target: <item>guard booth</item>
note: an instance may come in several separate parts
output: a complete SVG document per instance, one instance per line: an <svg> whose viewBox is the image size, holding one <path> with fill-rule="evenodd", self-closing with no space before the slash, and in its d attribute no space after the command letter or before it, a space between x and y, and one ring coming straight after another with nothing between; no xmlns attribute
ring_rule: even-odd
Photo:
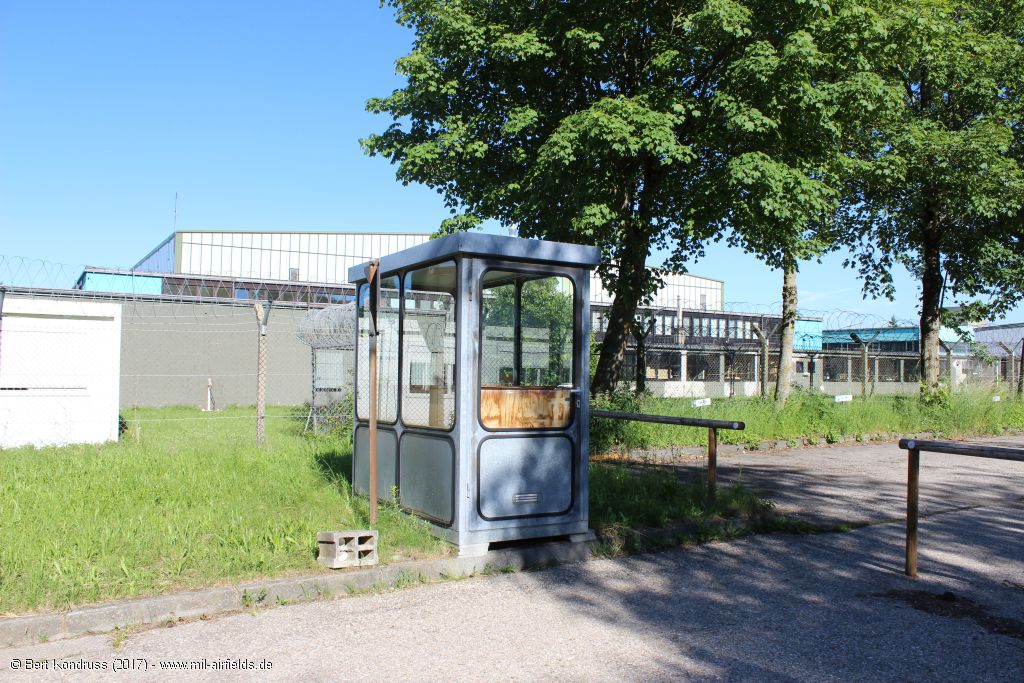
<svg viewBox="0 0 1024 683"><path fill-rule="evenodd" d="M388 501L396 494L403 509L428 521L436 533L459 547L460 555L481 554L493 542L560 536L581 540L588 535L589 292L591 271L599 262L598 248L477 233L457 233L383 257L379 262L380 292L377 313L377 496ZM369 490L369 359L371 324L368 263L349 269L349 280L358 286L353 481L357 493Z"/></svg>

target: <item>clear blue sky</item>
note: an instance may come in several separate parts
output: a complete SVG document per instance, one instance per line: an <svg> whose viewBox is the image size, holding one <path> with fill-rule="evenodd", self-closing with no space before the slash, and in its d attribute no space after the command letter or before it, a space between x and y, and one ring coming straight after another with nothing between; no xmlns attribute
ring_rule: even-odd
<svg viewBox="0 0 1024 683"><path fill-rule="evenodd" d="M357 140L389 123L364 111L365 100L400 87L393 60L407 52L412 39L375 0L276 2L179 2L4 0L0 10L0 253L76 265L131 266L172 231L175 193L179 193L177 223L180 229L432 231L447 214L439 196L427 188L400 185L387 161L363 156ZM801 272L801 309L862 311L865 323L888 318L915 319L916 286L904 272L897 273L897 302L862 302L857 277L841 268L842 256L831 256L823 265L807 264ZM781 276L746 255L715 245L691 271L726 280L726 301L749 303L757 311L780 301Z"/></svg>

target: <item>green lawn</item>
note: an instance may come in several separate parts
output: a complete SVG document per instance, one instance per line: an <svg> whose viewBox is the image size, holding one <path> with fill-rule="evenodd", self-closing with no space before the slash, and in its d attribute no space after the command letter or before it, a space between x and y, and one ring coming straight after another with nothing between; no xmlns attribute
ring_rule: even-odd
<svg viewBox="0 0 1024 683"><path fill-rule="evenodd" d="M368 527L366 500L352 495L346 476L352 464L348 436L308 438L301 434L302 416L287 408L270 408L267 423L268 447L254 445L254 410L237 407L208 414L192 408L126 410L129 428L117 444L0 450L0 614L74 606L106 599L167 592L292 572L323 571L315 561L317 531ZM715 505L707 505L703 486L682 484L672 474L633 471L620 465L596 464L591 467L592 526L602 530L656 526L679 520L696 521L756 511L764 504L743 491L723 491ZM449 553L451 548L428 533L425 523L384 505L379 516L381 560L385 562L401 557L434 557Z"/></svg>
<svg viewBox="0 0 1024 683"><path fill-rule="evenodd" d="M350 443L344 438L307 439L301 435L302 422L288 409L270 409L267 422L268 447L255 447L253 409L231 409L211 414L188 408L127 411L125 417L133 422L118 444L0 451L0 613L70 606L108 598L150 594L268 575L319 570L315 559L317 531L368 527L366 500L354 497L342 473L350 470ZM427 533L425 524L386 507L379 516L381 558L388 562L397 552L405 556L437 556L448 552L447 546Z"/></svg>

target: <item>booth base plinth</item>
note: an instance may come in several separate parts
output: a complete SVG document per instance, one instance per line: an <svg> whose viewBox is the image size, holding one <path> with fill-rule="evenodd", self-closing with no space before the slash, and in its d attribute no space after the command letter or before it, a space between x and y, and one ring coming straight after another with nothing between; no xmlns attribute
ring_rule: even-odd
<svg viewBox="0 0 1024 683"><path fill-rule="evenodd" d="M487 554L490 543L479 543L481 544L461 545L458 548L458 557L479 557Z"/></svg>

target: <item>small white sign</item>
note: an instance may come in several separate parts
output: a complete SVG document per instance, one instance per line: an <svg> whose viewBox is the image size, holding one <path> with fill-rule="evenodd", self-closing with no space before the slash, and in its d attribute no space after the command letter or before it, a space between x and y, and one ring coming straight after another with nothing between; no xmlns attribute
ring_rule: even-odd
<svg viewBox="0 0 1024 683"><path fill-rule="evenodd" d="M853 401L853 396L848 394L842 395L835 395L834 399L836 403L849 402Z"/></svg>
<svg viewBox="0 0 1024 683"><path fill-rule="evenodd" d="M1001 399L1002 398L998 395L994 395L992 398L992 401L995 402L999 402Z"/></svg>
<svg viewBox="0 0 1024 683"><path fill-rule="evenodd" d="M692 401L692 407L701 407L708 406L712 403L710 398L700 398Z"/></svg>

